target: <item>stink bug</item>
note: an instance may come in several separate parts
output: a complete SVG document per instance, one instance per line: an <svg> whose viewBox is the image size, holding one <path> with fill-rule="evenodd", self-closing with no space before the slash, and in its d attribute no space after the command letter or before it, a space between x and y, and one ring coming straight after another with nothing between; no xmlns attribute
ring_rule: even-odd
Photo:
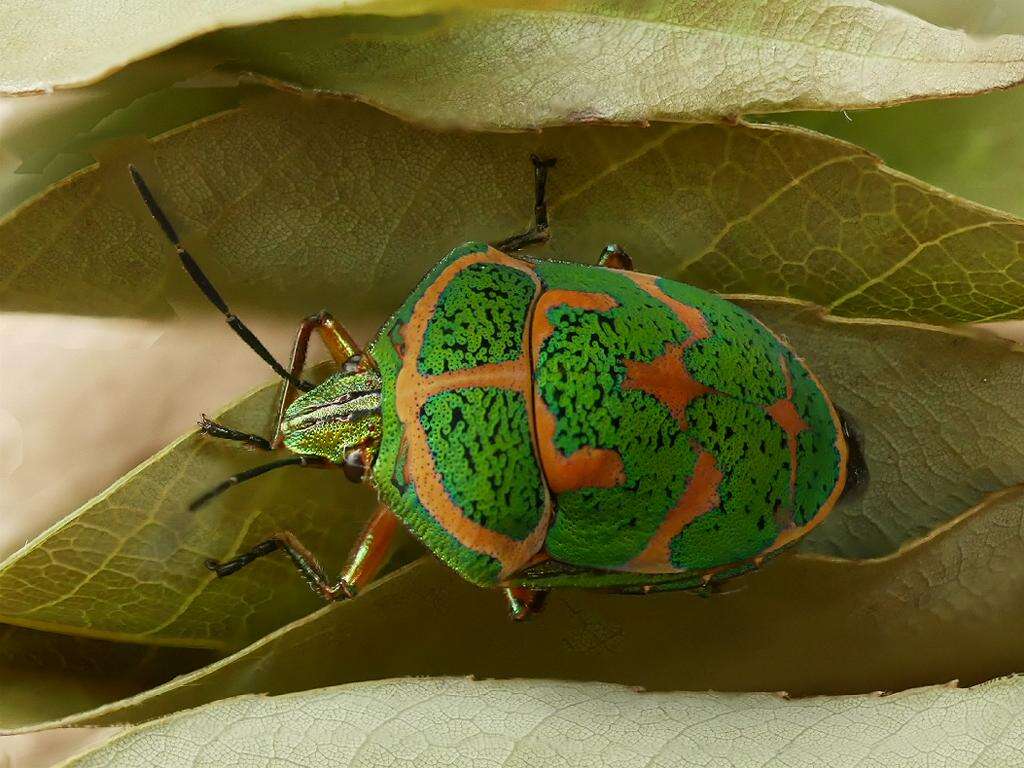
<svg viewBox="0 0 1024 768"><path fill-rule="evenodd" d="M193 502L193 510L230 486L286 465L338 467L353 481L374 483L382 505L356 544L340 578L332 582L311 553L289 532L281 532L231 560L205 564L224 577L263 556L282 549L315 591L328 601L350 597L374 577L387 558L389 541L400 520L435 554L463 577L479 586L504 589L515 619L526 617L549 588L568 586L635 592L701 588L757 566L820 523L861 470L856 445L819 382L786 344L745 310L700 288L633 271L631 259L619 246L608 245L595 266L546 261L517 253L549 238L544 186L553 161L535 158L535 217L531 229L494 245L468 243L456 248L433 268L363 350L327 311L308 317L300 325L290 366L284 369L230 309L186 250L134 167L130 173L147 207L175 248L189 275L240 337L284 379L277 430L272 438L249 434L203 419L203 432L270 451L286 448L294 455L234 476ZM315 388L301 379L309 338L317 330L339 369Z"/></svg>

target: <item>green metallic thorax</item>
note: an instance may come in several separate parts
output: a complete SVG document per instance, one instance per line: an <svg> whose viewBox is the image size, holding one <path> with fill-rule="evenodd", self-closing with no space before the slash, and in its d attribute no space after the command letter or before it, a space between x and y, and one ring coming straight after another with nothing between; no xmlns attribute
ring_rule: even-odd
<svg viewBox="0 0 1024 768"><path fill-rule="evenodd" d="M843 486L845 448L835 413L818 384L792 352L747 312L712 294L672 281L597 267L507 257L478 244L466 244L438 264L383 328L367 350L379 369L380 447L372 475L384 502L444 561L474 583L674 588L693 587L703 576L730 576L799 536L825 514Z"/></svg>

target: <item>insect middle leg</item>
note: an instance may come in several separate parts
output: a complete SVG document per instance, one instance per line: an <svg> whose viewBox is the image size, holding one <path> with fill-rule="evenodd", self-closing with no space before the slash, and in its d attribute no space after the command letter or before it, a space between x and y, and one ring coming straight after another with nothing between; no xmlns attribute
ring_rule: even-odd
<svg viewBox="0 0 1024 768"><path fill-rule="evenodd" d="M332 582L314 555L295 535L287 531L282 531L261 542L245 553L226 561L206 560L206 566L220 577L231 575L260 557L282 550L288 555L296 569L316 593L329 602L352 597L375 578L390 557L395 533L399 524L397 517L386 507L380 506L355 543L340 577L337 581Z"/></svg>
<svg viewBox="0 0 1024 768"><path fill-rule="evenodd" d="M523 587L509 587L502 590L508 603L512 620L519 621L527 620L532 614L538 613L542 609L548 594L548 590L536 590Z"/></svg>
<svg viewBox="0 0 1024 768"><path fill-rule="evenodd" d="M627 271L634 271L634 265L631 257L617 244L608 244L602 251L598 261L598 266Z"/></svg>
<svg viewBox="0 0 1024 768"><path fill-rule="evenodd" d="M535 155L531 155L534 171L535 202L534 213L534 223L529 229L522 233L512 236L493 244L496 249L508 253L512 253L530 245L546 242L549 237L549 228L547 207L546 188L548 170L556 164L556 159L552 158L543 159Z"/></svg>

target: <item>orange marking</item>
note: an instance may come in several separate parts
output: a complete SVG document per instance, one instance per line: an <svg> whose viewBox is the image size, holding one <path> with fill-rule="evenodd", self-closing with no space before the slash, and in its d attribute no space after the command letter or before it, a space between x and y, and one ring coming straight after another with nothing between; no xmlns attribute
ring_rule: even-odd
<svg viewBox="0 0 1024 768"><path fill-rule="evenodd" d="M538 437L539 452L549 488L553 493L558 494L587 487L613 488L624 483L626 479L623 462L617 451L606 449L585 447L567 456L558 449L554 442L557 420L538 394L535 405L535 420Z"/></svg>
<svg viewBox="0 0 1024 768"><path fill-rule="evenodd" d="M631 280L640 288L659 301L666 305L689 330L691 335L684 343L688 346L700 340L709 338L711 334L704 316L699 309L682 303L668 296L657 284L658 277L641 273L623 273L623 276Z"/></svg>
<svg viewBox="0 0 1024 768"><path fill-rule="evenodd" d="M476 367L446 372L435 376L425 377L424 386L432 394L448 390L475 387L490 387L525 392L522 377L524 368L529 372L529 367L524 365L524 361L520 358L512 361L484 364Z"/></svg>
<svg viewBox="0 0 1024 768"><path fill-rule="evenodd" d="M847 466L849 455L849 449L842 431L842 426L838 415L833 404L818 379L810 369L804 366L805 370L819 390L823 393L831 415L836 433L836 447L839 453L840 472L835 486L831 494L812 519L802 526L792 526L781 531L771 546L762 553L763 556L780 549L799 539L825 519L837 502L845 486L847 475Z"/></svg>
<svg viewBox="0 0 1024 768"><path fill-rule="evenodd" d="M624 483L626 479L622 460L617 451L586 446L566 457L555 443L557 421L538 391L534 393L534 414L538 451L549 488L555 495L587 487L612 488ZM606 312L616 307L618 302L606 294L557 289L544 292L536 303L532 333L534 368L539 367L539 357L542 346L554 330L547 313L553 308L562 306Z"/></svg>
<svg viewBox="0 0 1024 768"><path fill-rule="evenodd" d="M645 549L625 566L626 571L644 573L660 573L686 570L672 567L670 557L670 543L691 521L715 508L719 503L718 487L724 476L715 465L714 458L710 453L701 451L686 489L673 509L669 511Z"/></svg>
<svg viewBox="0 0 1024 768"><path fill-rule="evenodd" d="M609 311L619 305L614 299L606 294L584 292L561 289L555 289L544 292L536 303L532 333L534 360L538 357L542 344L552 334L554 329L548 316L548 311L558 306L565 305L574 308L605 312Z"/></svg>
<svg viewBox="0 0 1024 768"><path fill-rule="evenodd" d="M396 410L404 429L408 452L406 475L416 478L416 490L424 506L441 526L466 547L494 558L502 564L501 579L524 567L542 548L551 519L552 504L546 487L544 511L537 526L525 539L520 541L484 527L466 517L450 497L436 468L419 416L424 403L433 395L445 390L473 386L495 386L519 392L524 398L528 411L532 411L532 376L529 352L530 334L524 333L522 356L516 360L433 376L422 376L418 370L418 360L427 327L443 291L458 273L475 263L494 263L521 271L533 280L537 294L541 289L540 281L529 264L490 248L486 252L466 255L449 265L426 290L414 308L409 323L401 329L405 352L396 383Z"/></svg>
<svg viewBox="0 0 1024 768"><path fill-rule="evenodd" d="M800 417L792 400L794 393L791 370L784 356L780 354L779 361L786 380L786 397L765 408L766 412L786 433L791 458L790 499L790 525L792 525L792 515L795 509L795 500L797 479L798 445L797 439L799 434L809 428L808 424Z"/></svg>
<svg viewBox="0 0 1024 768"><path fill-rule="evenodd" d="M682 430L687 429L685 409L692 400L710 391L710 388L694 379L685 367L683 355L693 336L685 342L680 344L667 343L663 354L649 362L625 360L626 375L621 388L640 390L652 395L668 408Z"/></svg>

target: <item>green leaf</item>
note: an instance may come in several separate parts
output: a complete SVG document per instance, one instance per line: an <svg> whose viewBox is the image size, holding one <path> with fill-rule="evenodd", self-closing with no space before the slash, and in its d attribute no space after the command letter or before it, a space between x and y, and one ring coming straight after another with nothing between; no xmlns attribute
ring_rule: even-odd
<svg viewBox="0 0 1024 768"><path fill-rule="evenodd" d="M469 585L435 559L424 560L383 579L355 600L319 610L213 665L144 695L71 719L71 723L109 724L152 717L224 696L257 691L284 692L327 684L411 674L461 674L602 679L654 688L784 689L803 694L892 690L953 679L975 682L1024 667L1020 643L1024 615L1018 610L1024 513L1021 490L986 492L1024 481L1024 390L1020 385L1024 361L1019 348L977 333L884 323L824 321L803 305L760 301L747 306L791 339L862 431L872 477L861 497L839 507L805 542L804 548L845 554L890 553L876 560L836 560L809 554L787 557L725 588L741 590L705 601L686 594L651 595L641 598L572 591L554 593L544 614L526 625L511 625L499 594ZM89 553L96 565L83 586L67 575L78 557L72 543L109 521L113 506L102 497L52 535L42 537L0 572L0 621L60 623L61 632L122 629L121 594L106 587L129 574L142 583L157 576L203 587L193 603L173 594L138 592L133 616L180 616L172 628L135 627L137 641L203 644L235 635L257 636L248 613L224 601L265 593L263 629L316 607L285 558L269 558L231 578L211 583L199 561L212 549L219 558L263 537L255 527L245 532L226 506L195 522L164 505L183 549L162 551L163 573L125 558L103 565L122 545L112 537L108 549ZM264 512L307 536L318 534L337 564L356 533L346 516L335 516L325 490L307 486L309 473L283 474ZM130 548L145 552L154 514L143 508L119 521L118 529L143 530ZM269 399L266 389L228 414L229 423L250 427ZM181 495L188 498L217 476L196 457ZM264 480L222 498L250 510ZM128 497L163 480L141 483L138 476L121 486ZM53 573L43 588L24 589L40 573L39 562ZM298 497L309 503L301 514L279 505ZM88 593L88 611L65 596ZM202 620L217 610L217 633ZM208 445L204 456L226 453L223 446ZM332 526L330 541L323 539L323 526ZM158 461L141 472L162 471Z"/></svg>
<svg viewBox="0 0 1024 768"><path fill-rule="evenodd" d="M1024 223L966 202L889 170L861 149L798 129L745 125L660 125L647 128L580 126L531 135L442 134L413 128L370 108L332 100L306 100L278 93L154 141L150 154L129 147L96 169L84 171L0 221L0 304L8 309L106 314L158 313L168 301L199 300L128 181L128 160L141 164L162 202L219 284L231 286L230 300L302 316L313 308L345 306L345 319L381 320L399 304L421 274L454 245L468 239L497 239L522 229L533 206L528 154L533 151L561 158L550 188L554 239L543 255L593 263L605 242L622 242L642 269L725 292L789 296L824 304L832 313L938 322L1006 319L1024 316Z"/></svg>
<svg viewBox="0 0 1024 768"><path fill-rule="evenodd" d="M916 103L870 111L846 113L800 113L772 116L773 121L799 125L861 146L884 158L889 166L967 199L1024 217L1024 186L1021 182L1020 170L1024 165L1024 145L1020 140L1020 126L1024 119L1024 88L968 98Z"/></svg>
<svg viewBox="0 0 1024 768"><path fill-rule="evenodd" d="M792 108L819 109L861 107L1004 88L1024 80L1024 36L978 40L869 2L771 0L754 14L740 0L691 1L683 4L518 0L482 3L365 1L351 4L282 0L256 10L247 5L192 0L169 17L159 5L128 15L114 3L93 4L60 19L28 2L18 2L0 30L7 51L0 92L38 91L92 82L130 62L211 30L285 18L339 13L339 17L294 20L245 29L214 42L255 71L310 88L351 94L417 120L478 128L519 128L581 120L641 121L651 119L699 120ZM391 22L384 16L348 18L353 14L423 15Z"/></svg>
<svg viewBox="0 0 1024 768"><path fill-rule="evenodd" d="M224 559L284 528L292 531L336 568L375 504L368 488L350 484L338 473L286 469L247 485L243 492L227 493L196 513L188 512L187 503L231 474L267 461L268 456L191 432L138 467L114 485L0 564L0 620L21 626L111 640L218 649L237 647L321 605L286 562L272 557L265 567L247 569L231 579L219 580L202 565L206 558ZM240 429L270 435L277 384L266 386L224 411L223 420Z"/></svg>
<svg viewBox="0 0 1024 768"><path fill-rule="evenodd" d="M110 642L0 625L0 678L3 682L3 694L0 698L0 726L9 729L60 718L99 707L110 702L133 696L166 682L177 675L192 671L215 660L216 653L193 649L166 648Z"/></svg>
<svg viewBox="0 0 1024 768"><path fill-rule="evenodd" d="M771 693L651 693L615 685L537 680L479 681L454 678L389 680L316 690L282 697L242 697L213 704L119 734L104 745L64 764L69 767L108 766L187 766L229 763L235 766L405 765L475 766L479 765L654 766L701 766L711 764L791 766L872 764L901 768L939 765L1009 765L1024 753L1024 679L1009 678L968 689L940 686L887 696L873 695L826 699L789 700Z"/></svg>

